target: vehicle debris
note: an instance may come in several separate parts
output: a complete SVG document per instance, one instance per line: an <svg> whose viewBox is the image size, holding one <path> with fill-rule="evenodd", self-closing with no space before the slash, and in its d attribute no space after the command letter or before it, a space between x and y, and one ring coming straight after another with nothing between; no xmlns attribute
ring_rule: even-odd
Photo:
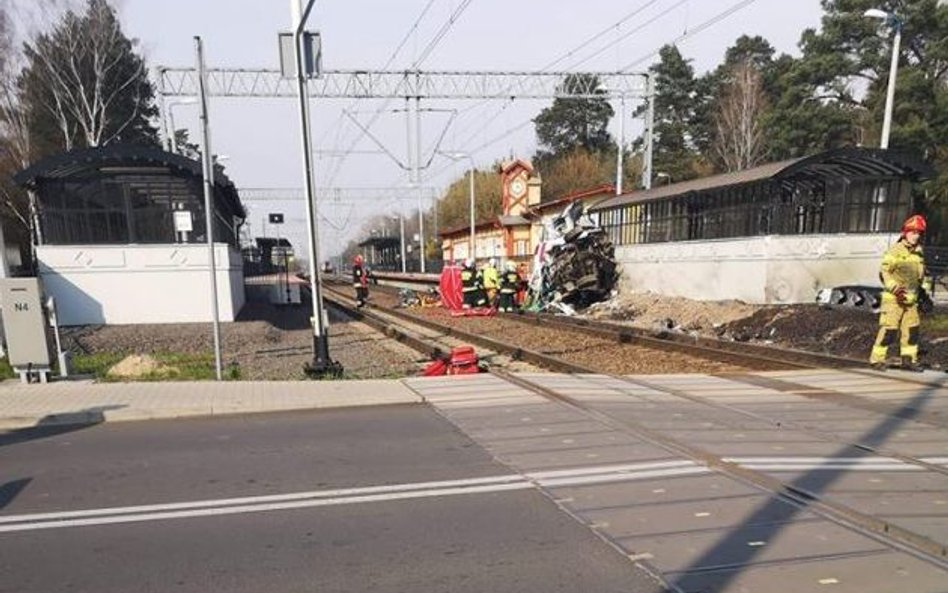
<svg viewBox="0 0 948 593"><path fill-rule="evenodd" d="M612 297L619 273L615 259L615 249L605 231L588 216L582 203L574 201L562 214L552 220L552 224L544 228L544 235L551 238L540 242L534 257L533 271L529 283L529 309L535 311L550 310L572 316L577 310Z"/></svg>

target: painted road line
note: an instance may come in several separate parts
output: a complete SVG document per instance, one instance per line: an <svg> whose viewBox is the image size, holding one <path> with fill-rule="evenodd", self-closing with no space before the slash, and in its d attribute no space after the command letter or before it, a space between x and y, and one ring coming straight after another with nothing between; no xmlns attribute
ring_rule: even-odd
<svg viewBox="0 0 948 593"><path fill-rule="evenodd" d="M293 493L183 502L58 512L9 516L0 516L0 525L15 522L53 520L111 515L159 512L189 509L287 502L310 499L336 499L341 497L391 493L418 490L436 490L444 488L511 483L522 483L526 481L523 476L515 474L456 480L414 483Z"/></svg>
<svg viewBox="0 0 948 593"><path fill-rule="evenodd" d="M187 510L70 519L0 525L0 533L83 526L102 525L203 517L250 513L374 502L385 502L410 499L427 498L457 495L530 489L535 488L531 482L522 482L430 490L416 490L372 495L273 503L243 505Z"/></svg>
<svg viewBox="0 0 948 593"><path fill-rule="evenodd" d="M19 515L0 516L0 533L81 526L100 525L237 514L374 502L379 502L508 491L699 475L714 472L709 467L689 460L671 460L607 465L443 481L436 481L221 499ZM733 457L724 460L751 469L775 471L833 470L854 471L925 471L924 467L910 465L887 457L867 458L796 457ZM929 463L947 462L948 458L934 457L924 459Z"/></svg>
<svg viewBox="0 0 948 593"><path fill-rule="evenodd" d="M459 480L416 483L223 499L45 513L4 516L0 517L0 533L44 529L225 515L337 505L412 499L529 489L575 483L590 483L649 478L709 471L691 462L657 462L584 468L535 473L530 477L514 474Z"/></svg>

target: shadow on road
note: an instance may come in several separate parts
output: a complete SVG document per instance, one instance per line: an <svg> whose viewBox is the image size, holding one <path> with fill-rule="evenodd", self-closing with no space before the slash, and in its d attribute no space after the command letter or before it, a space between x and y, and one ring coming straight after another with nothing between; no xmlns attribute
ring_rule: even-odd
<svg viewBox="0 0 948 593"><path fill-rule="evenodd" d="M90 428L105 421L105 412L126 407L125 405L107 405L93 407L73 412L58 414L49 414L38 421L36 425L26 428L12 430L0 433L0 447L25 443L36 440L49 438ZM0 509L7 507L27 486L33 478L20 478L0 484Z"/></svg>
<svg viewBox="0 0 948 593"><path fill-rule="evenodd" d="M686 569L665 575L676 589L686 593L722 591L745 570L751 567L755 557L763 551L766 546L752 547L748 545L748 532L753 531L757 540L772 541L784 527L791 525L794 518L808 511L811 502L805 500L795 505L775 495L756 510L739 525L732 529ZM884 444L890 436L921 413L922 405L934 395L938 388L933 386L924 389L874 427L852 442L860 444L878 446ZM837 480L846 474L846 470L813 469L787 484L787 492L802 491L814 495L816 501ZM826 458L874 457L878 454L847 445ZM801 496L794 496L794 500L801 501Z"/></svg>
<svg viewBox="0 0 948 593"><path fill-rule="evenodd" d="M9 505L32 480L32 478L23 478L16 480L10 481L4 484L0 485L0 509L2 509Z"/></svg>
<svg viewBox="0 0 948 593"><path fill-rule="evenodd" d="M58 414L50 414L42 418L33 426L0 433L0 447L24 443L35 440L49 438L64 434L86 429L105 422L105 412L126 407L125 405L107 405L93 407L73 412Z"/></svg>

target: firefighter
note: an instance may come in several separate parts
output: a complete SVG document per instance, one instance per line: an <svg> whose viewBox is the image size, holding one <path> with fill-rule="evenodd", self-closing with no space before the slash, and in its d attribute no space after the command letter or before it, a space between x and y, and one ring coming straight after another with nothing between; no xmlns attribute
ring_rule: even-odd
<svg viewBox="0 0 948 593"><path fill-rule="evenodd" d="M918 364L918 352L920 319L918 306L920 291L931 291L931 286L924 274L924 263L921 245L921 239L926 229L926 220L920 215L913 215L904 222L899 240L886 251L882 261L880 275L884 288L881 301L880 328L870 356L870 363L876 370L884 370L889 347L899 341L902 369L919 372L923 369Z"/></svg>
<svg viewBox="0 0 948 593"><path fill-rule="evenodd" d="M481 271L483 282L484 291L486 292L486 303L491 306L494 306L499 284L499 275L496 266L496 260L492 258L483 266Z"/></svg>
<svg viewBox="0 0 948 593"><path fill-rule="evenodd" d="M517 269L516 263L512 261L507 261L504 274L500 277L499 286L499 301L498 312L513 312L517 310L516 296L521 287L522 281Z"/></svg>
<svg viewBox="0 0 948 593"><path fill-rule="evenodd" d="M363 256L358 254L354 257L352 270L353 286L355 288L357 307L360 308L364 306L368 297L368 271L364 264Z"/></svg>
<svg viewBox="0 0 948 593"><path fill-rule="evenodd" d="M461 276L463 299L463 303L462 308L467 309L483 306L485 301L482 282L482 277L476 268L474 260L469 258L465 261L464 266L461 271Z"/></svg>

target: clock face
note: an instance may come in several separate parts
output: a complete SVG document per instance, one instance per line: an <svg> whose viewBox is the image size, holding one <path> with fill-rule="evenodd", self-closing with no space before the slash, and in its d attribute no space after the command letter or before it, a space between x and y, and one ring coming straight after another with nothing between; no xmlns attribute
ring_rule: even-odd
<svg viewBox="0 0 948 593"><path fill-rule="evenodd" d="M510 185L510 191L513 196L518 198L524 195L526 191L526 185L521 178L517 178L512 181Z"/></svg>

